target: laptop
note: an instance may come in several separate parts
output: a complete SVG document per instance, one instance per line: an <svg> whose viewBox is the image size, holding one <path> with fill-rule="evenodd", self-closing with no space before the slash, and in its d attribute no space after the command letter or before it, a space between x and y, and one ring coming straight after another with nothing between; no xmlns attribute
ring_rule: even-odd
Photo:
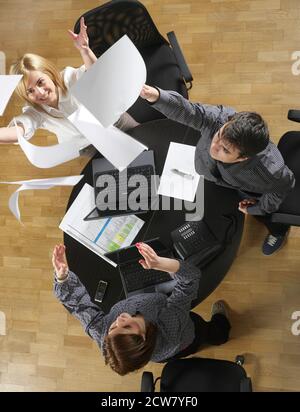
<svg viewBox="0 0 300 412"><path fill-rule="evenodd" d="M96 207L83 219L86 221L132 214L138 214L145 213L154 208L154 203L158 201L156 176L155 171L154 152L152 150L142 152L126 169L121 172L117 169L105 158L94 159L92 163L94 192L95 194L95 201ZM129 205L128 199L131 203Z"/></svg>
<svg viewBox="0 0 300 412"><path fill-rule="evenodd" d="M126 298L135 295L143 293L153 293L155 292L167 294L171 293L175 286L177 281L173 279L169 273L151 269L145 269L140 265L139 261L142 257L136 246L133 245L128 247L119 249L113 252L107 253L106 256L113 261L118 264L119 271L123 286ZM155 250L158 255L166 257L173 257L171 250L166 247L158 238L146 241L145 242Z"/></svg>

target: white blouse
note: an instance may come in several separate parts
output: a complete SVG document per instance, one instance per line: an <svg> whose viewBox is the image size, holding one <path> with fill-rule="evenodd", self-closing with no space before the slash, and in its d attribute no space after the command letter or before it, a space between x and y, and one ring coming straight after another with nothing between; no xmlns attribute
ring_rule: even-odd
<svg viewBox="0 0 300 412"><path fill-rule="evenodd" d="M59 94L58 110L47 105L41 105L46 112L40 111L29 105L24 106L22 110L23 114L15 117L16 122L24 127L25 134L24 135L25 139L29 140L39 128L48 130L56 135L59 143L67 142L67 141L73 140L76 145L77 143L79 150L91 144L73 125L73 124L66 118L79 108L80 103L73 97L69 91L63 96L60 89ZM75 84L86 70L84 64L79 68L66 67L61 73L68 91L72 85ZM9 127L14 125L13 121L10 121Z"/></svg>

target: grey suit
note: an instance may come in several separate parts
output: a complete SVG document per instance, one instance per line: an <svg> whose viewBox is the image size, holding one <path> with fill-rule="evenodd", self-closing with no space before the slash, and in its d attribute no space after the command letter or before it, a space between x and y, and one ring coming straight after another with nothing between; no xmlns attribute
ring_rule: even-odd
<svg viewBox="0 0 300 412"><path fill-rule="evenodd" d="M282 156L274 143L270 142L265 150L250 158L242 162L227 164L222 162L216 161L210 157L209 150L212 139L215 134L225 123L229 121L231 116L235 114L235 110L229 107L207 105L198 103L196 104L190 102L175 92L158 89L160 93L159 100L152 106L161 112L168 118L187 125L202 133L196 148L195 159L195 168L198 173L202 175L208 180L212 181L219 185L239 190L243 192L258 193L258 201L255 205L248 207L248 213L253 215L264 216L276 211L288 193L295 186L295 179L293 174L289 168L285 165Z"/></svg>

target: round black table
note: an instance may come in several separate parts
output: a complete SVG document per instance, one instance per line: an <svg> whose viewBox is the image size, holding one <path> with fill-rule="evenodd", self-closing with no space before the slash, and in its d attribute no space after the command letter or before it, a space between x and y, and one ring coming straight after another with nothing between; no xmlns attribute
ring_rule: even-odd
<svg viewBox="0 0 300 412"><path fill-rule="evenodd" d="M244 215L238 211L238 204L239 200L237 191L218 186L211 182L205 180L204 187L204 216L209 220L211 228L217 231L217 227L213 226L218 224L218 218L223 215L235 214L237 225L234 236L223 252L207 265L202 271L197 299L193 303L194 307L207 297L220 283L228 271L236 255L242 235L244 220ZM118 270L64 232L64 240L67 258L70 269L77 274L93 299L99 279L107 281L109 285L103 302L100 307L107 313L111 306L125 297ZM200 135L198 131L167 119L163 119L142 124L128 133L154 151L156 171L159 176L162 172L170 141L192 145L196 145ZM171 206L171 210L163 210L151 211L138 216L146 222L134 241L136 242L159 237L167 246L172 247L170 232L185 222L186 210L174 210ZM70 196L67 208L68 209L86 182L93 186L92 169L92 158L81 173L85 176L74 188Z"/></svg>

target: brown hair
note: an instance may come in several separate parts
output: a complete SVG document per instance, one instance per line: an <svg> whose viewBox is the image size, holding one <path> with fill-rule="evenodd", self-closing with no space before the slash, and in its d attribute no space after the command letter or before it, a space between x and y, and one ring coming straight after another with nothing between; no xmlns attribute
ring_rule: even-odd
<svg viewBox="0 0 300 412"><path fill-rule="evenodd" d="M137 334L123 334L107 335L104 340L103 353L104 351L105 364L110 366L117 373L122 376L139 369L146 365L149 361L153 352L155 346L157 334L157 326L151 323L146 323L146 328L145 341L142 336Z"/></svg>
<svg viewBox="0 0 300 412"><path fill-rule="evenodd" d="M55 85L55 86L60 88L63 94L67 94L67 88L61 75L57 68L53 63L46 59L38 55L34 54L27 53L21 57L18 61L13 64L10 69L10 74L20 75L24 75L23 76L16 89L16 94L27 102L32 106L39 110L43 110L40 106L35 104L31 102L27 95L26 90L26 83L28 79L29 73L32 71L39 71L48 75Z"/></svg>

